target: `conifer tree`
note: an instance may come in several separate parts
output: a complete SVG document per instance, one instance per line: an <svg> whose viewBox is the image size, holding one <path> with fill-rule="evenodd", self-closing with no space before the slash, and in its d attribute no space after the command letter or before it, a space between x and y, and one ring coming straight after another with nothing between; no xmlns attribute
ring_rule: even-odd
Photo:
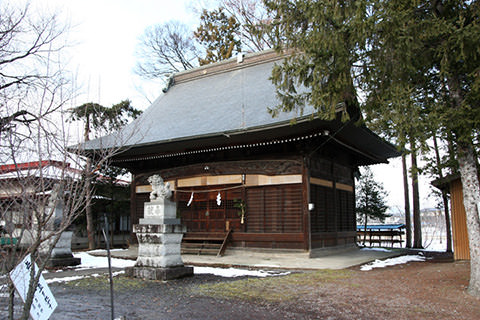
<svg viewBox="0 0 480 320"><path fill-rule="evenodd" d="M480 127L480 10L479 1L443 0L430 1L372 0L343 1L267 0L266 4L276 15L275 21L284 32L282 49L291 49L293 54L272 72L272 78L277 87L281 103L277 110L289 110L302 107L305 103L314 106L323 118L332 118L335 114L336 106L340 104L357 103L357 90L361 89L366 98L361 102L362 111L369 117L376 117L385 124L394 126L399 136L409 140L414 139L420 146L427 141L429 128L441 129L452 134L462 182L471 256L471 268L469 292L480 297L480 218L476 208L480 200L480 189L474 140ZM300 91L301 86L310 89Z"/></svg>
<svg viewBox="0 0 480 320"><path fill-rule="evenodd" d="M366 168L360 177L356 190L356 205L357 221L362 222L366 230L369 219L379 220L383 222L390 215L386 213L388 207L385 198L387 194L383 187L383 185L374 179L373 174L369 168ZM365 231L363 243L365 245L366 238L366 233Z"/></svg>
<svg viewBox="0 0 480 320"><path fill-rule="evenodd" d="M133 119L140 115L141 111L134 108L128 99L123 101L108 108L95 103L86 103L70 110L71 115L70 118L73 121L84 121L84 141L89 141L92 130L98 135L114 131L119 129L127 123L129 119ZM97 168L92 168L92 162L90 158L86 158L86 163L84 171L84 177L88 189L86 193L87 197L85 207L85 211L87 223L87 233L89 248L90 250L95 249L93 218L91 207L91 202L93 193L91 189L92 187L94 172Z"/></svg>
<svg viewBox="0 0 480 320"><path fill-rule="evenodd" d="M236 19L232 16L227 16L222 8L211 11L204 10L200 18L201 22L197 30L194 34L201 45L205 47L206 53L205 58L199 58L200 66L214 62L225 60L233 56L233 52L241 52L241 43L239 39L237 39L236 34L239 31L240 25Z"/></svg>

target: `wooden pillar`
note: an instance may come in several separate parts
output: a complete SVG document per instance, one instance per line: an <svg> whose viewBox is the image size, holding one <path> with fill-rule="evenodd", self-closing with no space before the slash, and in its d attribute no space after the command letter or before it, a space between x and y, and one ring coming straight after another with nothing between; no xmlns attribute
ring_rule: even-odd
<svg viewBox="0 0 480 320"><path fill-rule="evenodd" d="M136 243L137 241L136 237L133 232L133 225L135 224L136 210L136 200L137 202L136 194L137 176L133 174L132 175L132 179L130 187L130 227L129 225L130 230L129 239L130 239L130 243Z"/></svg>
<svg viewBox="0 0 480 320"><path fill-rule="evenodd" d="M310 213L309 207L310 199L310 181L309 158L305 157L303 162L302 169L302 186L303 204L302 208L303 212L303 223L304 245L304 249L310 252L311 248L311 236Z"/></svg>

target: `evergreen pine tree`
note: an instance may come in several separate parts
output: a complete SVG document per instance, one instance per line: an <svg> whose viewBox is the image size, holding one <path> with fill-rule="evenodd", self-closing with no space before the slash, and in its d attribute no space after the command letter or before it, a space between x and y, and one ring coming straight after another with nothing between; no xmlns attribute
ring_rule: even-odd
<svg viewBox="0 0 480 320"><path fill-rule="evenodd" d="M480 122L480 2L466 0L438 1L366 0L348 1L266 0L266 4L277 15L275 20L279 30L283 30L283 49L290 49L293 54L273 71L272 78L281 101L277 111L290 110L308 103L316 108L320 117L331 118L335 116L336 105L358 103L357 90L361 90L366 97L361 104L362 110L369 118L376 118L387 126L393 126L398 136L408 142L413 141L421 147L427 140L432 128L451 133L459 165L459 170L463 187L463 200L466 211L471 261L469 292L480 297L480 218L477 207L480 202L480 187L475 142ZM301 86L311 89L306 91L296 91Z"/></svg>
<svg viewBox="0 0 480 320"><path fill-rule="evenodd" d="M361 175L356 188L356 205L357 221L363 224L366 231L369 219L375 220L379 220L382 222L391 215L386 214L388 207L385 198L388 193L384 190L383 185L375 180L373 174L369 168L366 168ZM365 245L366 232L362 243Z"/></svg>
<svg viewBox="0 0 480 320"><path fill-rule="evenodd" d="M228 17L223 10L223 7L212 11L204 10L200 18L201 22L194 35L200 43L206 50L206 54L205 58L199 58L200 66L214 62L225 60L233 56L233 52L241 52L241 42L236 36L239 30L240 25L236 19L232 16Z"/></svg>
<svg viewBox="0 0 480 320"><path fill-rule="evenodd" d="M95 103L86 103L70 110L71 115L70 118L73 121L84 121L84 141L89 141L92 130L99 134L107 132L111 132L119 129L126 124L129 119L135 118L142 113L132 106L129 100L125 100L108 108ZM95 249L93 217L91 206L91 202L94 191L92 190L93 172L98 168L92 168L92 163L91 159L87 157L84 172L84 179L87 181L86 186L87 188L86 195L85 211L87 223L87 232L89 249Z"/></svg>

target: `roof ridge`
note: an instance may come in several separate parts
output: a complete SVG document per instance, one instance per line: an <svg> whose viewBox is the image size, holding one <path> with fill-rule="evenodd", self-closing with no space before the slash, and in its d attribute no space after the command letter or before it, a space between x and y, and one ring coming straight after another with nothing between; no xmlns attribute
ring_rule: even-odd
<svg viewBox="0 0 480 320"><path fill-rule="evenodd" d="M40 161L35 161L19 163L5 164L0 166L0 173L5 173L23 170L33 169L37 169L41 167L54 166L59 167L64 166L69 168L71 164L56 160L42 160Z"/></svg>
<svg viewBox="0 0 480 320"><path fill-rule="evenodd" d="M222 73L228 72L239 69L242 69L260 64L282 59L288 55L288 53L279 53L273 49L270 49L259 52L249 53L238 53L244 55L241 62L238 63L237 56L225 60L184 71L182 71L173 75L174 85L207 77Z"/></svg>

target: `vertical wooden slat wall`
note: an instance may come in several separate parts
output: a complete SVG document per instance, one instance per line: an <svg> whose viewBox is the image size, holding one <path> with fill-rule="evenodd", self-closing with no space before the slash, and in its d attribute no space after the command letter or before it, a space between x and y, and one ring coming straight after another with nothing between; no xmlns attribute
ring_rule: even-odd
<svg viewBox="0 0 480 320"><path fill-rule="evenodd" d="M227 220L229 228L239 232L243 227L240 222L239 208L235 206L235 202L241 200L243 190L239 189L207 192L202 192L206 188L197 188L190 204L191 192L177 192L177 209L183 223L187 228L188 232L223 232L227 231ZM220 203L217 202L217 195L220 194ZM226 186L217 186L220 189Z"/></svg>
<svg viewBox="0 0 480 320"><path fill-rule="evenodd" d="M302 195L302 185L284 185L282 186L266 186L246 189L246 201L248 210L247 219L247 232L274 233L288 233L303 232L302 209L303 202Z"/></svg>
<svg viewBox="0 0 480 320"><path fill-rule="evenodd" d="M463 196L462 185L460 179L456 179L450 183L452 214L452 230L454 253L454 258L457 260L470 260L469 246L468 235L466 221L466 214L465 209L463 203Z"/></svg>

